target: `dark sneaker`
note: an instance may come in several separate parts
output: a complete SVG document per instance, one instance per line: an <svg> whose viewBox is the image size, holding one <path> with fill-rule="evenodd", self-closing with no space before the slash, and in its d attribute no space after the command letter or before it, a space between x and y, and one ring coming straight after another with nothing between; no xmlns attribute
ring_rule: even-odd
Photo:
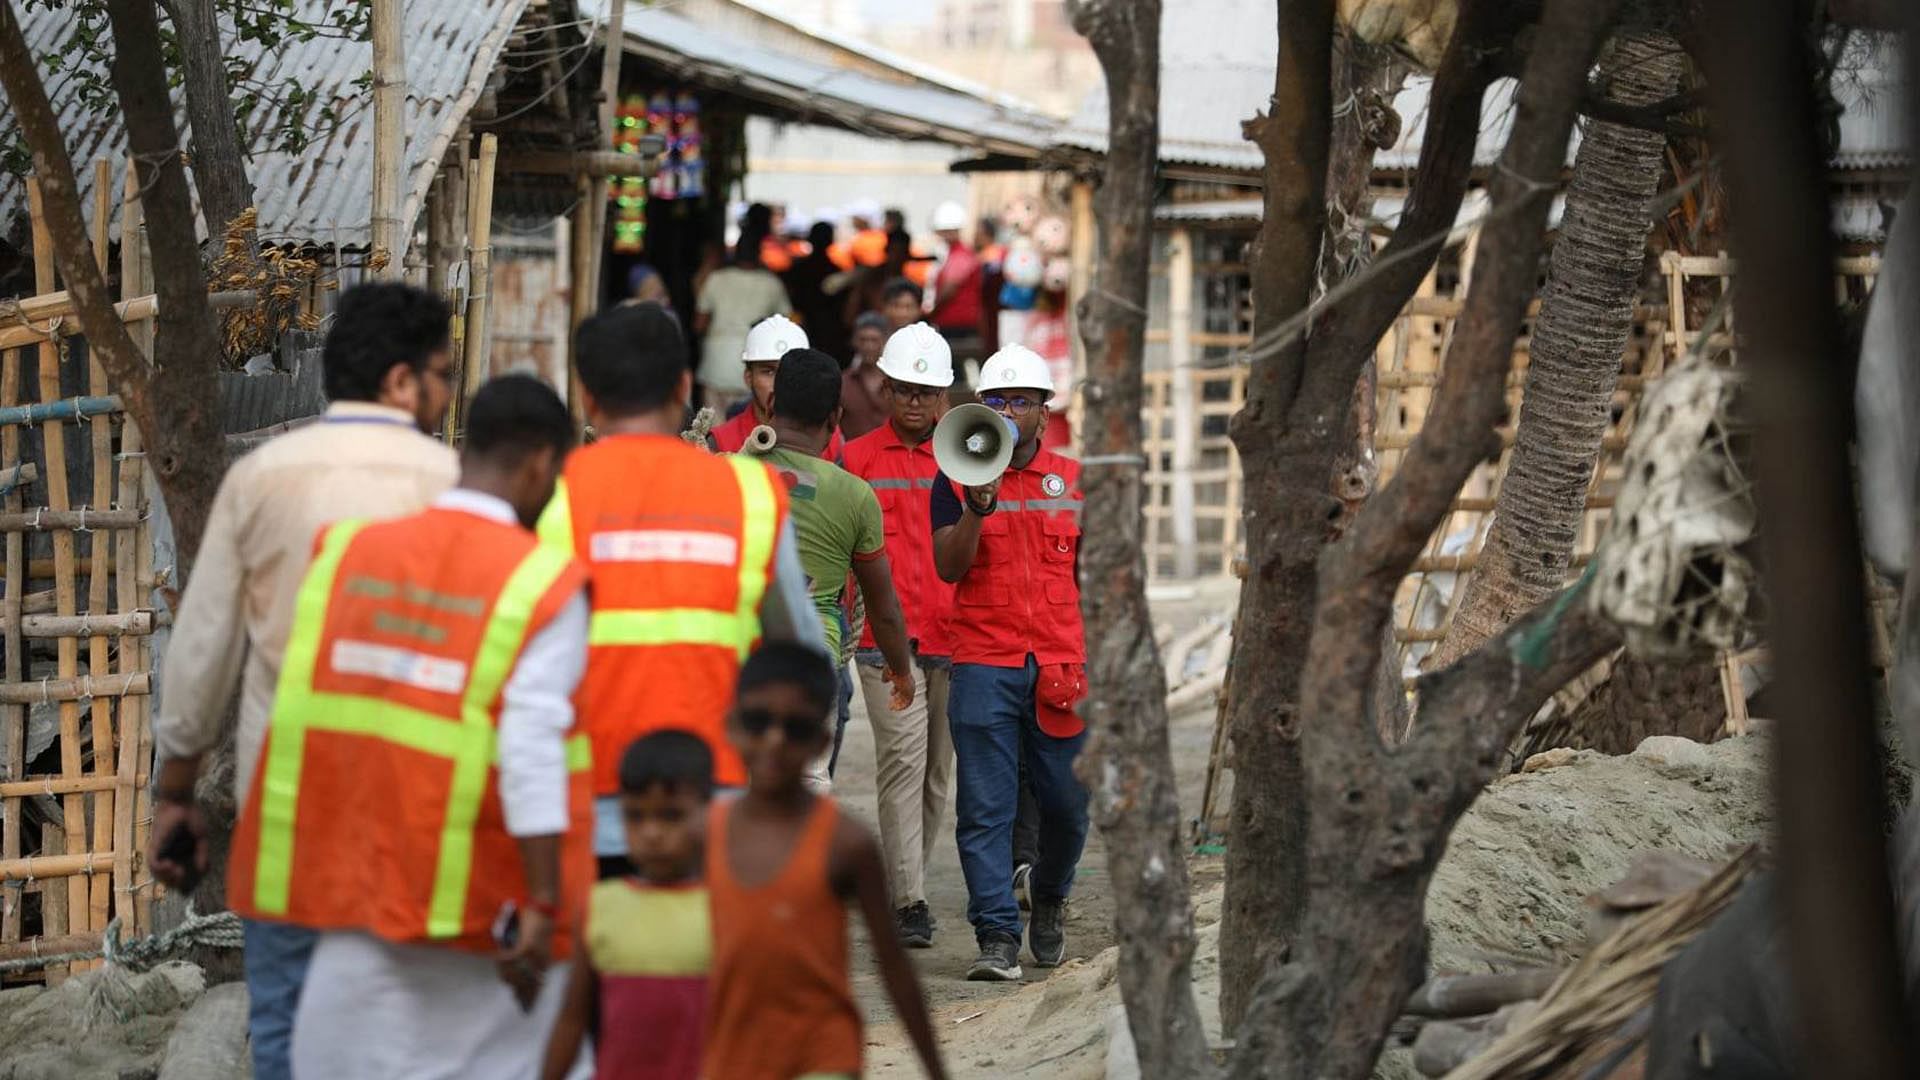
<svg viewBox="0 0 1920 1080"><path fill-rule="evenodd" d="M1028 945L1037 967L1051 968L1060 965L1064 952L1064 923L1065 901L1035 900L1027 931Z"/></svg>
<svg viewBox="0 0 1920 1080"><path fill-rule="evenodd" d="M931 947L933 931L930 909L925 901L918 901L907 906L897 909L895 913L896 925L901 943L908 948L922 949Z"/></svg>
<svg viewBox="0 0 1920 1080"><path fill-rule="evenodd" d="M1020 943L1012 934L993 933L988 935L981 941L979 954L968 970L967 977L968 981L1015 981L1022 978L1023 972L1018 960Z"/></svg>
<svg viewBox="0 0 1920 1080"><path fill-rule="evenodd" d="M1019 909L1023 911L1030 911L1032 906L1031 901L1030 883L1032 866L1027 863L1016 864L1013 874L1013 888Z"/></svg>

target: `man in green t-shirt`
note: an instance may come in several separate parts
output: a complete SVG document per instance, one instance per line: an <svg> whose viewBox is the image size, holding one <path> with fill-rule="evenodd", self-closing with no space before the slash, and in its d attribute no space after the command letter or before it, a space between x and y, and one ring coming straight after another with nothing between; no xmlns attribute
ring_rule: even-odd
<svg viewBox="0 0 1920 1080"><path fill-rule="evenodd" d="M829 355L811 348L790 350L781 359L774 383L771 424L777 437L774 448L761 456L787 486L796 544L828 642L829 655L844 664L840 649L845 632L842 603L850 571L865 600L866 617L887 665L887 677L893 688L891 705L897 712L913 701L912 658L904 616L895 593L884 547L884 519L877 499L868 483L821 457L839 423L842 380L837 363ZM823 790L829 781L828 757L814 768L811 779Z"/></svg>

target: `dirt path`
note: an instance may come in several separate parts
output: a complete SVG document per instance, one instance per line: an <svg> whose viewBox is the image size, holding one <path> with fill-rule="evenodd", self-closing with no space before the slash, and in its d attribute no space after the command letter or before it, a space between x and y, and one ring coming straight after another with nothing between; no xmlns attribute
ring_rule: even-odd
<svg viewBox="0 0 1920 1080"><path fill-rule="evenodd" d="M1019 990L1021 984L969 983L963 976L977 949L965 916L967 896L958 861L950 806L928 874L929 901L938 924L932 949L913 952L928 1001L947 1025ZM1113 904L1104 849L1097 828L1091 831L1068 910L1066 955L1068 960L1092 958L1113 944ZM835 779L835 795L869 826L875 825L874 740L857 692ZM1174 720L1173 749L1183 808L1189 818L1198 814L1211 735L1213 708L1191 709ZM855 989L870 1026L889 1022L894 1015L862 935L857 935L854 960ZM1232 599L1209 594L1192 599L1156 604L1156 620L1181 629L1213 613L1231 609ZM1033 967L1023 949L1026 985L1044 981L1053 973ZM1195 875L1218 877L1218 859L1201 858ZM879 1068L873 1075L904 1075Z"/></svg>

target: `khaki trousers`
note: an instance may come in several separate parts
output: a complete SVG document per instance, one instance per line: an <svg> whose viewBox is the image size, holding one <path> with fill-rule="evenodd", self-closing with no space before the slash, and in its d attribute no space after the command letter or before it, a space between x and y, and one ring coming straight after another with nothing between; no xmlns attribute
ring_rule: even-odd
<svg viewBox="0 0 1920 1080"><path fill-rule="evenodd" d="M877 797L880 839L892 901L897 909L925 899L925 871L953 789L954 754L947 716L949 669L914 664L915 703L898 713L889 708L890 687L881 668L857 662L860 689L875 736Z"/></svg>

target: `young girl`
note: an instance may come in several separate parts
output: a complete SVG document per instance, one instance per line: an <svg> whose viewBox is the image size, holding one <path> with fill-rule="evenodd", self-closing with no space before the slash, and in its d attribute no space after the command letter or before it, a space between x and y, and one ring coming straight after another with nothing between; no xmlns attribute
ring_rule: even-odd
<svg viewBox="0 0 1920 1080"><path fill-rule="evenodd" d="M569 978L566 1000L548 1043L543 1078L560 1080L572 1074L581 1043L592 1033L596 1076L624 1080L698 1080L711 947L708 897L702 885L702 827L713 786L712 754L701 736L669 728L644 735L629 746L620 763L621 802L632 875L603 881L590 894L581 949Z"/></svg>
<svg viewBox="0 0 1920 1080"><path fill-rule="evenodd" d="M735 801L716 805L710 815L706 863L714 938L703 1076L731 1080L778 1080L858 1076L862 1068L863 1029L849 981L848 907L857 903L872 939L881 976L930 1078L946 1078L918 980L896 935L879 849L869 830L843 815L832 799L811 794L803 782L809 764L828 746L837 693L835 672L825 655L795 643L769 643L750 656L741 668L728 734L749 772L749 790Z"/></svg>

